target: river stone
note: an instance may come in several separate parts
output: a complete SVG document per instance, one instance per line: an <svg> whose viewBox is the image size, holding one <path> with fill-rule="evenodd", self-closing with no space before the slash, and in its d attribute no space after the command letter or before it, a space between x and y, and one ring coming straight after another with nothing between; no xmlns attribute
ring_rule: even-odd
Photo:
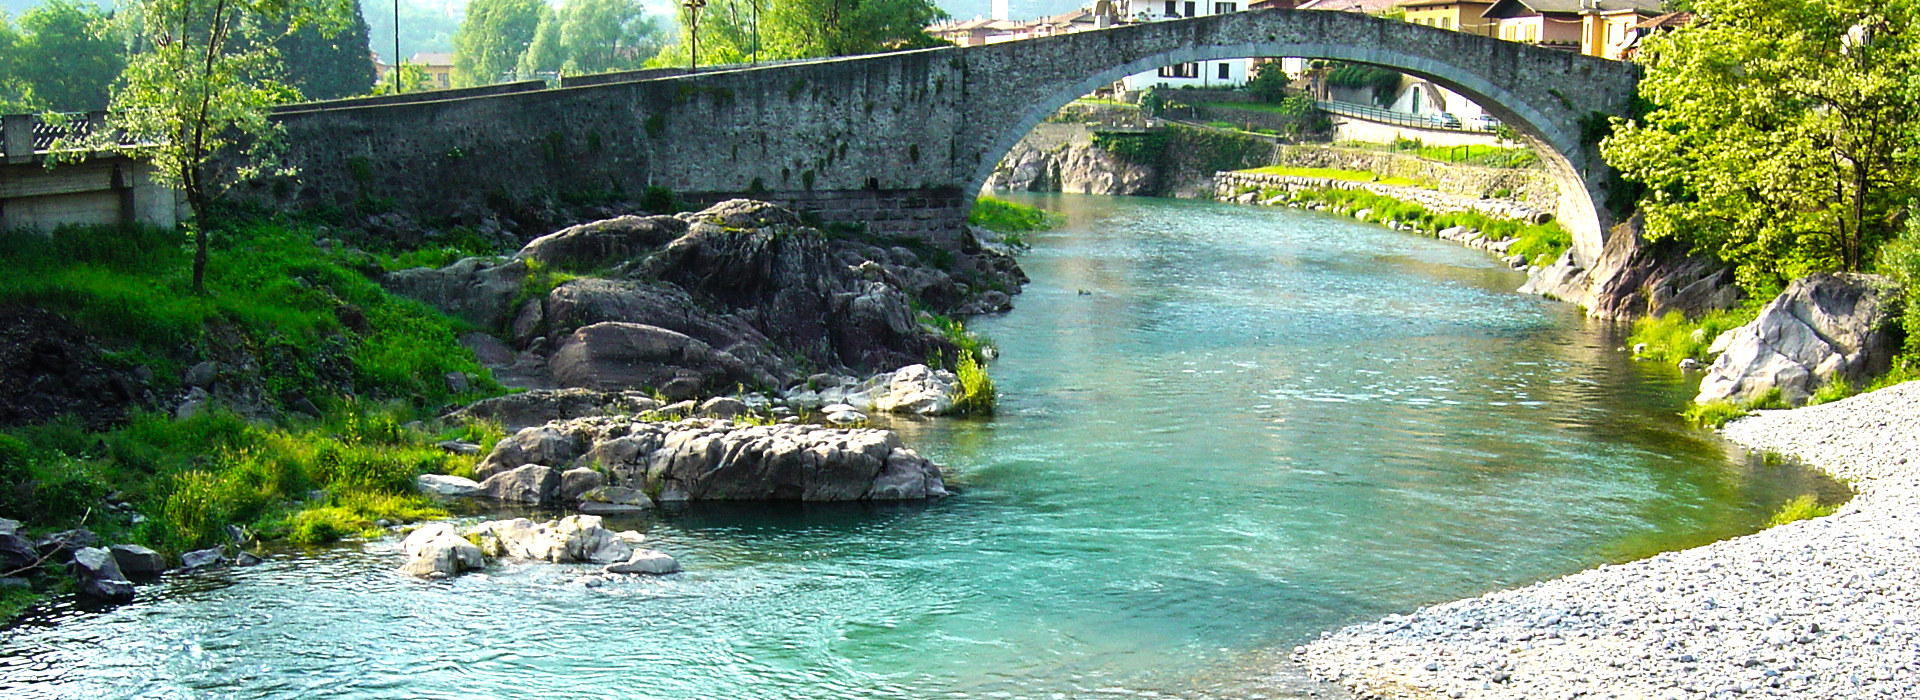
<svg viewBox="0 0 1920 700"><path fill-rule="evenodd" d="M747 412L748 408L744 402L738 399L730 397L714 397L700 404L699 409L699 414L710 417L726 419L733 418Z"/></svg>
<svg viewBox="0 0 1920 700"><path fill-rule="evenodd" d="M167 570L166 561L160 553L140 545L126 544L116 544L108 548L122 573L128 576L154 576Z"/></svg>
<svg viewBox="0 0 1920 700"><path fill-rule="evenodd" d="M485 559L480 548L461 536L451 524L443 522L426 524L412 532L402 543L402 550L410 560L399 569L402 573L425 578L446 578L467 570L476 570L484 567Z"/></svg>
<svg viewBox="0 0 1920 700"><path fill-rule="evenodd" d="M183 386L205 389L210 388L217 374L217 368L214 362L208 361L202 361L189 368L183 376L182 382Z"/></svg>
<svg viewBox="0 0 1920 700"><path fill-rule="evenodd" d="M1801 405L1820 385L1837 381L1858 383L1887 370L1897 349L1897 290L1888 278L1852 273L1821 273L1794 280L1783 293L1764 306L1756 320L1717 337L1709 351L1719 355L1702 381L1696 403L1718 400L1752 401L1777 389L1790 405Z"/></svg>
<svg viewBox="0 0 1920 700"><path fill-rule="evenodd" d="M571 503L580 501L584 494L606 485L606 477L600 471L582 467L568 470L562 473L557 495L560 501Z"/></svg>
<svg viewBox="0 0 1920 700"><path fill-rule="evenodd" d="M613 486L605 486L583 493L576 509L585 514L606 516L611 515L628 515L642 513L655 507L653 501L643 492L632 488Z"/></svg>
<svg viewBox="0 0 1920 700"><path fill-rule="evenodd" d="M452 440L437 442L435 446L450 454L465 456L475 456L480 454L480 446L475 443Z"/></svg>
<svg viewBox="0 0 1920 700"><path fill-rule="evenodd" d="M502 556L545 561L556 563L587 562L604 564L623 560L630 556L632 547L625 538L604 528L600 517L591 515L576 515L536 525L525 518L481 523L466 533L485 554L498 557Z"/></svg>
<svg viewBox="0 0 1920 700"><path fill-rule="evenodd" d="M891 375L871 404L872 409L880 412L909 413L923 415L942 415L951 412L961 390L956 376L944 370L934 370L923 364L917 364L899 369Z"/></svg>
<svg viewBox="0 0 1920 700"><path fill-rule="evenodd" d="M535 464L527 464L511 470L493 475L480 484L481 491L484 495L504 502L534 505L543 505L551 502L560 484L560 477L551 467Z"/></svg>
<svg viewBox="0 0 1920 700"><path fill-rule="evenodd" d="M220 548L211 548L187 552L181 555L181 568L188 570L202 569L222 565L228 561Z"/></svg>
<svg viewBox="0 0 1920 700"><path fill-rule="evenodd" d="M13 571L31 566L40 557L33 542L19 533L20 522L0 517L0 571Z"/></svg>
<svg viewBox="0 0 1920 700"><path fill-rule="evenodd" d="M481 484L459 476L435 474L424 474L416 477L416 484L420 492L445 497L468 497L478 495L482 492Z"/></svg>
<svg viewBox="0 0 1920 700"><path fill-rule="evenodd" d="M638 574L661 575L679 572L681 568L676 559L660 551L647 549L632 551L630 558L625 561L607 565L603 570L609 574Z"/></svg>
<svg viewBox="0 0 1920 700"><path fill-rule="evenodd" d="M129 602L134 596L134 585L128 581L118 565L112 552L104 548L86 547L74 551L71 569L76 578L80 580L80 593L88 597L109 602Z"/></svg>
<svg viewBox="0 0 1920 700"><path fill-rule="evenodd" d="M452 420L490 420L500 422L508 431L516 431L553 421L616 413L638 413L658 409L659 403L646 395L636 392L602 392L589 389L574 388L551 390L534 390L481 400L447 415Z"/></svg>
<svg viewBox="0 0 1920 700"><path fill-rule="evenodd" d="M868 416L857 411L847 410L830 413L826 416L826 420L831 423L838 425L847 425L862 422L867 420Z"/></svg>
<svg viewBox="0 0 1920 700"><path fill-rule="evenodd" d="M509 439L501 440L489 454L475 468L476 477L484 482L494 476L529 464L564 465L570 462L582 452L583 444L572 435L556 430L548 425L522 429Z"/></svg>

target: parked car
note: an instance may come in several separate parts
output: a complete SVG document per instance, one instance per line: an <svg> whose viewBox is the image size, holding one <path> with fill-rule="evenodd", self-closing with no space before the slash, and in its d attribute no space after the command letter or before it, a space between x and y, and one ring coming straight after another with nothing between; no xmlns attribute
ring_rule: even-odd
<svg viewBox="0 0 1920 700"><path fill-rule="evenodd" d="M1439 113L1427 115L1427 119L1430 125L1446 128L1458 129L1463 127L1461 120L1456 116L1450 113Z"/></svg>
<svg viewBox="0 0 1920 700"><path fill-rule="evenodd" d="M1469 120L1469 125L1473 128L1485 131L1495 131L1504 124L1500 120L1490 115L1482 114Z"/></svg>

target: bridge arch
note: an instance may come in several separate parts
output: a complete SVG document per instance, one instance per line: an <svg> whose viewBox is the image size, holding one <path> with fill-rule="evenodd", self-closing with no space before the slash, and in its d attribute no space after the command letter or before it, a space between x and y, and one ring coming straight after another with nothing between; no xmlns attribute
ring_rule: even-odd
<svg viewBox="0 0 1920 700"><path fill-rule="evenodd" d="M1472 100L1509 125L1537 152L1561 191L1556 214L1574 237L1576 258L1588 264L1600 253L1610 221L1603 184L1608 172L1591 143L1583 142L1583 122L1595 115L1621 114L1632 99L1639 72L1633 65L1401 22L1339 12L1266 10L1144 24L1104 30L1115 35L1101 43L1094 62L1068 62L1078 70L1053 71L1054 81L1027 93L1028 102L996 126L979 125L998 132L986 137L982 154L966 175L965 192L978 192L1005 154L1041 121L1076 98L1123 77L1179 63L1258 57L1330 59L1385 67L1434 82ZM989 70L1031 74L1036 66L1000 67L1028 62L1008 54ZM1009 54L1047 55L1049 46L989 45ZM1073 40L1078 34L1033 41Z"/></svg>

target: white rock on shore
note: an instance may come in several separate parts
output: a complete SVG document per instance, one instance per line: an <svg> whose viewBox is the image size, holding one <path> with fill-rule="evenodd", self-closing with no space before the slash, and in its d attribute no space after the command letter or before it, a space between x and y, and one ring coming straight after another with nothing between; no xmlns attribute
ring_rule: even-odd
<svg viewBox="0 0 1920 700"><path fill-rule="evenodd" d="M1780 526L1755 534L1617 566L1607 566L1521 589L1497 592L1339 630L1295 651L1318 677L1334 680L1363 697L1398 698L1740 698L1920 698L1920 497L1920 382L1911 382L1839 402L1788 411L1764 411L1726 426L1726 437L1753 448L1791 454L1839 478L1852 480L1858 495L1834 515Z"/></svg>

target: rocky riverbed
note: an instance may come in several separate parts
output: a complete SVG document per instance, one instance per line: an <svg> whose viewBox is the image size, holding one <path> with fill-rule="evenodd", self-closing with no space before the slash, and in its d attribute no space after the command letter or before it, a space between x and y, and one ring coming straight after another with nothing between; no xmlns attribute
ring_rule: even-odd
<svg viewBox="0 0 1920 700"><path fill-rule="evenodd" d="M1920 696L1920 490L1920 382L1911 382L1835 403L1787 411L1765 411L1726 426L1726 437L1754 449L1791 455L1852 484L1859 494L1832 516L1778 526L1752 535L1620 565L1606 566L1521 589L1491 593L1339 630L1296 650L1295 656L1320 677L1335 681L1365 698L1723 698L1746 697L1855 698Z"/></svg>

